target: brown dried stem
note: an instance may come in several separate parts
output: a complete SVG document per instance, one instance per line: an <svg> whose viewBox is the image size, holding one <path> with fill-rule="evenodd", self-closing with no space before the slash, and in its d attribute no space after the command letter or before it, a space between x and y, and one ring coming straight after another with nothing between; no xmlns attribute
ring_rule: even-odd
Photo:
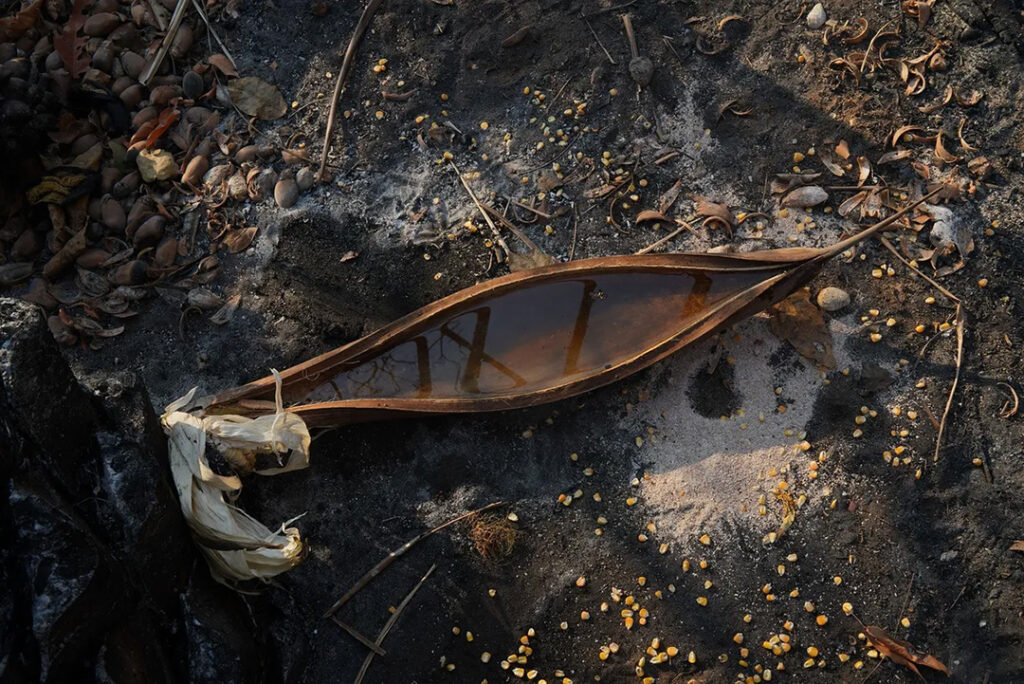
<svg viewBox="0 0 1024 684"><path fill-rule="evenodd" d="M369 0L349 41L338 76L335 86L330 107L321 158L321 163L317 175L319 181L326 182L327 178L326 170L328 153L334 129L338 105L346 86L348 75L351 70L355 54L373 16L384 0Z"/></svg>

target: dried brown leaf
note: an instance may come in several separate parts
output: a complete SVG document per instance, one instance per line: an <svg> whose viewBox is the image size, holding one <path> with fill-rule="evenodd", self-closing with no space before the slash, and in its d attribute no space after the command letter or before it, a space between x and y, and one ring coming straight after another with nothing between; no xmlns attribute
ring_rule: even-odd
<svg viewBox="0 0 1024 684"><path fill-rule="evenodd" d="M834 368L836 364L832 349L832 340L830 332L821 312L811 301L809 288L803 288L774 306L769 315L771 331L778 337L788 342L803 356L826 368Z"/></svg>
<svg viewBox="0 0 1024 684"><path fill-rule="evenodd" d="M53 40L54 50L58 53L65 68L72 79L79 79L89 67L90 57L84 53L86 38L80 32L85 23L86 18L83 12L90 0L75 0L68 21L62 30L54 35Z"/></svg>
<svg viewBox="0 0 1024 684"><path fill-rule="evenodd" d="M921 674L916 665L924 666L943 673L949 677L950 673L947 667L932 655L920 652L909 642L891 637L882 628L875 626L865 626L863 631L869 642L880 654L891 659L894 663L907 667L913 671L921 678Z"/></svg>
<svg viewBox="0 0 1024 684"><path fill-rule="evenodd" d="M586 199L598 199L606 196L618 189L620 186L616 184L606 184L586 190L583 194Z"/></svg>
<svg viewBox="0 0 1024 684"><path fill-rule="evenodd" d="M222 54L217 53L209 56L208 63L210 64L227 77L238 77L239 73L229 58Z"/></svg>
<svg viewBox="0 0 1024 684"><path fill-rule="evenodd" d="M39 18L43 3L43 0L35 0L12 16L0 18L0 37L13 41L19 38L26 32L33 27L35 23Z"/></svg>
<svg viewBox="0 0 1024 684"><path fill-rule="evenodd" d="M897 131L893 134L890 145L894 148L903 138L903 136L914 131L922 131L926 130L919 126L909 125L905 125L896 130Z"/></svg>
<svg viewBox="0 0 1024 684"><path fill-rule="evenodd" d="M843 218L847 217L865 201L867 197L867 191L860 191L841 203L837 211Z"/></svg>
<svg viewBox="0 0 1024 684"><path fill-rule="evenodd" d="M883 154L878 158L877 165L882 165L899 161L910 157L912 153L908 150L893 150Z"/></svg>
<svg viewBox="0 0 1024 684"><path fill-rule="evenodd" d="M871 174L871 164L866 156L861 155L857 157L858 177L858 186L863 186L870 176Z"/></svg>
<svg viewBox="0 0 1024 684"><path fill-rule="evenodd" d="M235 79L229 82L227 87L233 104L246 115L255 117L262 120L272 120L284 116L287 111L287 105L279 89L275 86L257 77L250 76Z"/></svg>
<svg viewBox="0 0 1024 684"><path fill-rule="evenodd" d="M678 179L666 192L661 195L658 202L658 213L665 214L669 211L676 201L680 193L683 186L681 179Z"/></svg>

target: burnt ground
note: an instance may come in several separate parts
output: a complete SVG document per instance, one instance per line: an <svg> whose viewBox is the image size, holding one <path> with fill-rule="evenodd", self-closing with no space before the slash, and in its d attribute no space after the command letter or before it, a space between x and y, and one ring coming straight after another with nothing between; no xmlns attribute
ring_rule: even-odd
<svg viewBox="0 0 1024 684"><path fill-rule="evenodd" d="M505 560L481 560L462 527L451 528L419 545L360 593L341 616L371 636L432 562L438 567L395 626L366 681L513 681L515 667L499 667L531 628L527 670L548 681L637 681L635 666L654 637L681 651L671 662L643 668L658 681L728 682L774 668L773 681L862 681L876 664L842 605L944 661L957 682L1024 682L1024 555L1007 550L1024 532L1020 415L1001 419L1005 381L1018 388L1024 332L1017 301L1021 286L1021 99L1020 3L939 2L923 31L893 2L827 2L830 19L901 25L900 55L915 56L944 40L947 71L930 73L926 92L909 98L896 74L884 68L855 84L827 64L859 46L826 45L796 14L796 3L638 1L630 7L640 44L656 66L653 83L638 94L627 72L628 50L618 15L595 2L460 2L444 6L425 0L392 0L378 13L358 55L334 149L335 181L312 191L294 209L249 208L262 230L253 248L226 264L215 288L244 295L242 310L222 329L192 319L179 334L179 309L153 298L123 336L99 351L70 350L81 368L134 370L162 404L198 384L205 392L239 384L346 342L416 307L505 270L484 242L488 232L463 229L473 210L452 169L436 162L447 149L478 191L526 199L538 191L539 173L557 162L566 174L609 151L612 168L628 162L649 185L609 224L606 204L581 197L599 178L567 185L549 208L576 203L578 228L571 212L525 230L551 255L576 258L633 252L665 233L631 219L680 178L685 191L733 206L733 210L770 214L762 231L744 223L733 238L704 227L671 243L674 249L698 251L732 242L740 250L832 242L849 224L815 209L816 229L802 230L777 213L765 179L794 165L793 154L845 139L854 152L876 161L896 128L909 123L954 133L966 116L965 136L995 167L988 184L950 206L977 243L964 268L942 282L966 301L965 360L944 446L934 462L935 425L953 377L954 341L946 334L917 357L928 336L913 334L913 325L945 322L951 311L932 289L872 242L851 262L833 262L811 287L842 286L854 303L830 320L840 367L821 376L757 320L627 381L573 401L505 414L349 427L317 437L308 471L248 482L241 504L270 525L306 511L299 524L311 550L303 564L247 600L263 642L265 680L296 682L352 680L366 651L320 614L380 557L427 527L490 500L505 500L518 517L516 548ZM274 81L299 108L264 134L283 143L299 132L318 150L339 53L357 20L358 8L337 2L322 19L297 1L255 2L224 32L241 70ZM789 532L771 544L762 537L780 523L777 480L808 496ZM712 57L696 51L693 38L733 12L747 20L725 25L730 47ZM648 624L628 630L610 593L616 586L649 611ZM940 100L947 84L985 94L973 108L951 104L925 115L918 106ZM697 501L669 502L657 483L694 482ZM898 320L875 345L861 324L864 317ZM416 143L431 121L450 121L461 133ZM534 116L566 130L569 150L545 139ZM883 662L873 680L916 681L911 671ZM883 172L893 186L919 182L907 163ZM792 651L777 656L761 644L779 632L791 634ZM860 406L876 411L858 440L852 436ZM894 468L882 456L900 443L911 462ZM503 49L500 41L525 25L532 27L522 44ZM732 369L701 375L715 353ZM383 101L381 90L415 92L404 102ZM556 498L578 488L585 496L566 508ZM886 369L890 382L869 382L873 363ZM589 13L594 32L617 63L611 65L581 15ZM894 276L875 279L870 270L892 263ZM726 491L700 487L715 481L744 483ZM749 115L718 114L731 99ZM931 159L928 143L912 146L920 159ZM619 650L603 661L599 649L614 642ZM779 449L767 473L763 452ZM746 438L746 418L762 431ZM809 462L824 454L813 480ZM804 668L811 645L820 655ZM823 170L812 156L801 167ZM655 522L645 544L636 537ZM598 514L609 519L596 536Z"/></svg>

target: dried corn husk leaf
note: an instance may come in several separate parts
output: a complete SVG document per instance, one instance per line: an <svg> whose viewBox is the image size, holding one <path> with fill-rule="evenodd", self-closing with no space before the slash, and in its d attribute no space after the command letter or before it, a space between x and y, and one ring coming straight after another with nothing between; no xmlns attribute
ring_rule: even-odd
<svg viewBox="0 0 1024 684"><path fill-rule="evenodd" d="M278 383L273 413L255 418L232 415L205 415L196 412L195 389L168 406L161 420L169 442L168 456L182 512L216 579L225 583L258 579L266 581L298 564L303 556L303 545L299 531L285 522L274 532L229 502L235 498L242 486L238 475L220 475L211 468L206 455L208 448L215 448L238 471L253 471L267 476L308 467L310 435L301 418L284 410ZM257 462L257 455L269 455L276 460L270 467L261 467Z"/></svg>
<svg viewBox="0 0 1024 684"><path fill-rule="evenodd" d="M278 88L257 77L248 76L232 80L227 85L233 104L246 115L253 116L262 120L272 120L282 117L287 111L287 104Z"/></svg>
<svg viewBox="0 0 1024 684"><path fill-rule="evenodd" d="M793 207L804 208L816 206L828 200L829 194L820 186L803 186L795 189L783 197L780 203L782 207Z"/></svg>
<svg viewBox="0 0 1024 684"><path fill-rule="evenodd" d="M865 201L867 197L867 191L860 191L841 203L838 209L838 213L843 217L847 217Z"/></svg>

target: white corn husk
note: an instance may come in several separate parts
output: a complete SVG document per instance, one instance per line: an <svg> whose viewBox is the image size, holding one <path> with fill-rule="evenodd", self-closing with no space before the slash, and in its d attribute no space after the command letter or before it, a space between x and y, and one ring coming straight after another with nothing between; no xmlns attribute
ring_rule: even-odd
<svg viewBox="0 0 1024 684"><path fill-rule="evenodd" d="M276 413L253 419L236 415L206 415L201 411L193 412L200 402L195 399L196 388L166 407L162 421L169 443L169 460L182 511L196 542L207 558L214 577L223 582L236 582L254 579L266 581L298 564L303 556L303 544L298 528L288 526L295 518L282 524L278 530L273 531L232 504L242 486L238 475L220 475L211 469L205 454L208 445L214 447L235 467L254 463L256 454L277 454L279 466L254 470L257 474L272 475L308 467L310 435L302 419L283 410L280 379L276 370Z"/></svg>

